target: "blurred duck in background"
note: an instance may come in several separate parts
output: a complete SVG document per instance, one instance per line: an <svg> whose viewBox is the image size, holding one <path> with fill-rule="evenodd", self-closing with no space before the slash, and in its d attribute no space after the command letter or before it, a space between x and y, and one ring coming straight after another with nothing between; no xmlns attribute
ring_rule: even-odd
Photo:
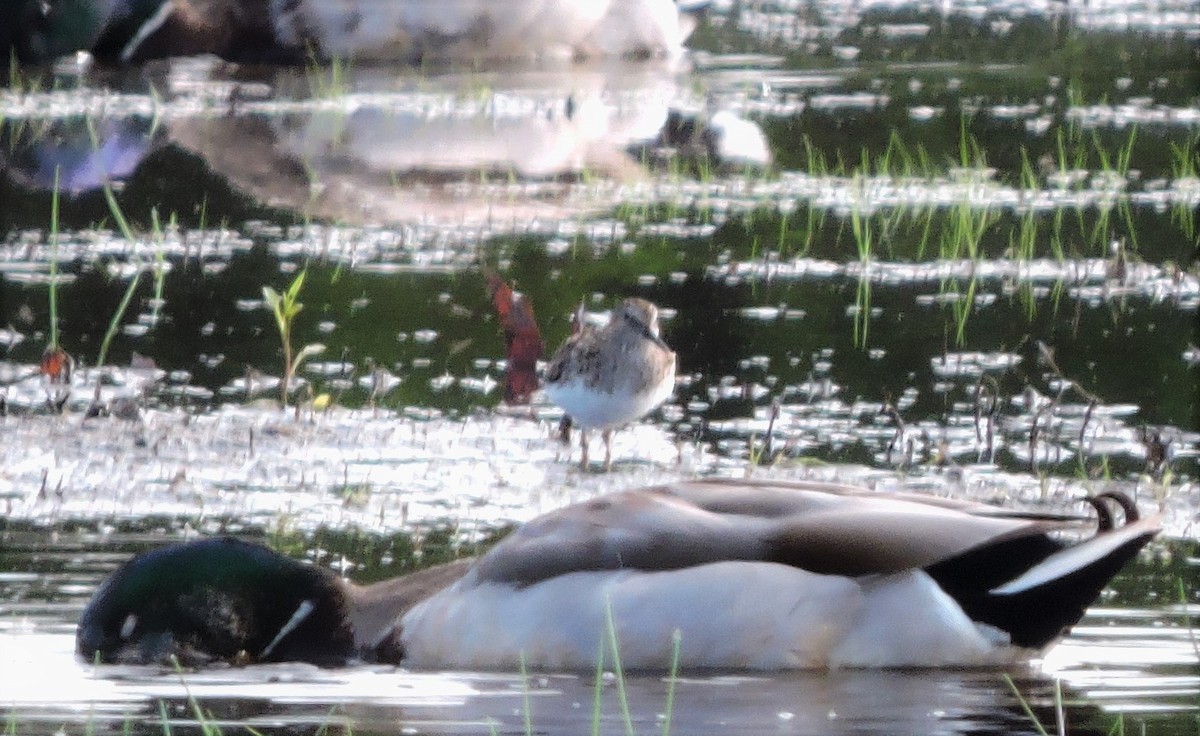
<svg viewBox="0 0 1200 736"><path fill-rule="evenodd" d="M705 3L670 0L351 0L340 2L318 0L6 0L0 7L0 50L6 62L12 55L24 63L44 62L79 51L89 51L99 58L129 63L162 57L213 54L234 61L297 63L313 58L350 58L381 61L482 60L538 58L645 57L678 57L695 25L694 13Z"/></svg>
<svg viewBox="0 0 1200 736"><path fill-rule="evenodd" d="M257 70L263 83L290 104L276 109L256 98L230 103L235 114L214 115L193 105L192 90L205 90L206 78L187 79L175 97L168 81L162 101L169 111L155 120L144 111L107 108L105 116L54 113L0 121L0 177L25 190L51 190L57 173L61 192L74 196L153 172L156 157L181 150L204 159L205 170L240 192L245 199L311 217L349 223L416 223L462 227L518 228L539 220L569 218L610 206L619 189L601 188L587 198L553 194L570 188L549 185L579 177L625 182L648 181L666 171L742 170L754 165L730 136L715 133L722 119L739 121L764 169L771 160L761 128L753 121L691 99L663 63L562 70L513 70L489 76L487 91L481 94L474 74L448 74L424 79L419 90L397 87L395 73L384 66L348 69L346 85L356 92L353 105L335 106L310 91L309 72L283 68ZM478 185L482 177L504 185L495 191ZM174 60L169 68L193 66L192 60Z"/></svg>

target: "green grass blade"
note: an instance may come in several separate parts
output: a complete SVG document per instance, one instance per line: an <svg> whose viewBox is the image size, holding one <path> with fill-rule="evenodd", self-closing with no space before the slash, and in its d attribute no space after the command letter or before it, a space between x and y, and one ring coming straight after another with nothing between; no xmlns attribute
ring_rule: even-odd
<svg viewBox="0 0 1200 736"><path fill-rule="evenodd" d="M58 314L57 301L58 279L59 212L60 184L60 168L56 165L51 203L50 241L51 253L49 268L50 272L49 293L50 330L49 345L49 350L55 350L59 347Z"/></svg>

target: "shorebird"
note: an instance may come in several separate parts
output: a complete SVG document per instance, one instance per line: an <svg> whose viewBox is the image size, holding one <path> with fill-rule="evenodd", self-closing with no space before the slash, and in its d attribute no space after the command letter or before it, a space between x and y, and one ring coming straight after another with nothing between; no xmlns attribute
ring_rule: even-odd
<svg viewBox="0 0 1200 736"><path fill-rule="evenodd" d="M609 322L599 328L584 323L582 305L576 316L577 330L559 347L546 366L543 377L543 391L548 399L563 409L581 428L581 468L588 465L588 431L594 429L601 429L605 447L605 470L611 466L611 431L648 414L673 394L677 356L661 338L657 307L648 300L629 297L613 310Z"/></svg>
<svg viewBox="0 0 1200 736"><path fill-rule="evenodd" d="M1113 492L1088 499L1099 516L1092 535L1072 545L1059 532L1081 529L1083 518L1018 511L915 494L888 494L818 482L700 480L610 494L560 509L526 523L478 559L463 559L364 587L348 582L332 570L287 558L265 547L229 538L212 538L161 548L130 559L101 585L82 614L77 631L77 653L87 662L303 661L332 666L360 659L429 668L595 670L598 654L614 639L625 668L666 670L672 661L674 632L680 632L679 661L683 668L778 668L1003 666L1045 650L1075 624L1108 583L1159 531L1158 518L1140 519L1132 500Z"/></svg>

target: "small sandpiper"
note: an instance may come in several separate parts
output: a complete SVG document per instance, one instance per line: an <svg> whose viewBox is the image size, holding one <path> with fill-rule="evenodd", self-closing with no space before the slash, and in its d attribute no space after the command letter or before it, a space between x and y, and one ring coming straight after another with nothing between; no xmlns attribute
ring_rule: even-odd
<svg viewBox="0 0 1200 736"><path fill-rule="evenodd" d="M598 328L583 323L582 314L578 315L577 329L552 356L544 372L543 388L547 397L566 412L581 428L582 467L588 466L588 429L602 429L605 446L605 470L611 466L611 435L613 430L646 415L672 395L675 381L676 355L660 337L657 307L649 301L630 297L614 309L608 323Z"/></svg>

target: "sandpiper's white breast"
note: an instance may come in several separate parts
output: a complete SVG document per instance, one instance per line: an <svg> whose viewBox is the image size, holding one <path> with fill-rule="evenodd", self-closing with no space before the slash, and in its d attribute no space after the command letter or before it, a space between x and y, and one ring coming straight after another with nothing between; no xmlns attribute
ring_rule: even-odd
<svg viewBox="0 0 1200 736"><path fill-rule="evenodd" d="M1006 647L977 626L921 571L864 580L815 574L774 563L727 561L669 571L626 570L570 573L521 588L494 582L479 584L470 575L413 608L401 621L405 661L415 666L494 669L516 667L523 657L528 666L545 669L591 669L608 640L606 609L610 609L623 667L665 670L671 662L673 631L680 630L682 667L775 669L851 666L920 666L981 663L1007 658ZM604 659L612 666L611 652Z"/></svg>
<svg viewBox="0 0 1200 736"><path fill-rule="evenodd" d="M674 389L674 362L658 382L647 384L623 382L616 384L611 391L589 384L581 374L553 383L547 383L543 390L548 399L565 410L581 426L589 428L612 428L627 424L647 414L670 397Z"/></svg>

